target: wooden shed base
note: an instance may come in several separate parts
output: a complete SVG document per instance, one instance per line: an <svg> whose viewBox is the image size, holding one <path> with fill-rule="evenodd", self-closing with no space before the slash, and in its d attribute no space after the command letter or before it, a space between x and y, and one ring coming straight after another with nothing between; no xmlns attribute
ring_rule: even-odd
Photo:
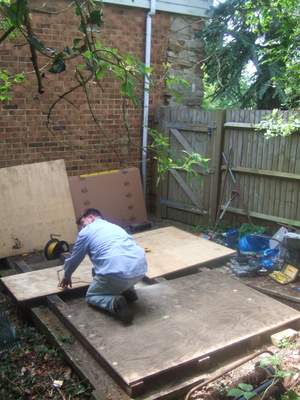
<svg viewBox="0 0 300 400"><path fill-rule="evenodd" d="M77 336L98 361L130 395L134 396L147 390L147 386L171 373L181 374L188 367L199 371L207 369L210 363L214 363L243 347L255 347L263 343L269 335L287 327L299 328L300 324L300 313L248 287L216 270L196 274L138 289L139 301L132 306L135 312L135 319L133 325L125 327L113 318L88 306L83 298L70 300L66 303L50 299L51 307Z"/></svg>

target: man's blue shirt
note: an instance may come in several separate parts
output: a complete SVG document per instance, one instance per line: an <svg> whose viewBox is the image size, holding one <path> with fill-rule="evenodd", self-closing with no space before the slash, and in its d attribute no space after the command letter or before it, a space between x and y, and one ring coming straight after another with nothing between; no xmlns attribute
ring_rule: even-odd
<svg viewBox="0 0 300 400"><path fill-rule="evenodd" d="M114 224L108 222L100 218L96 218L93 222L85 226L79 233L71 254L70 258L66 259L64 266L65 278L69 279L74 271L78 266L86 255L88 254L93 264L94 270L96 275L113 275L120 278L127 279L143 276L147 270L147 265L144 250L136 244L132 237L122 228Z"/></svg>

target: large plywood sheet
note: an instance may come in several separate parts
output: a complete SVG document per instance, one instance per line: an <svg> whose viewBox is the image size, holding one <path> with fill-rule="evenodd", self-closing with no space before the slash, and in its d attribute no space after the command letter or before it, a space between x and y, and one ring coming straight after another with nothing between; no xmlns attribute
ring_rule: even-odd
<svg viewBox="0 0 300 400"><path fill-rule="evenodd" d="M232 351L235 346L240 345L244 347L251 344L251 339L256 338L262 341L269 337L269 333L291 324L299 326L300 313L248 287L217 270L212 270L137 289L139 301L131 306L134 310L135 316L133 324L125 327L109 316L87 306L83 298L68 301L66 307L58 305L59 311L69 323L79 332L84 343L88 343L88 347L94 356L103 361L104 365L126 386L131 387L139 383L144 383L168 371L187 368L188 365L197 365L198 361L211 357L211 362L214 363L214 357L225 351Z"/></svg>
<svg viewBox="0 0 300 400"><path fill-rule="evenodd" d="M77 232L74 212L64 160L53 161L23 165L0 169L0 218L1 222L0 229L0 258L16 255L43 249L51 234L59 234L62 240L73 243Z"/></svg>
<svg viewBox="0 0 300 400"><path fill-rule="evenodd" d="M148 271L146 276L151 279L167 275L184 270L219 260L234 254L234 251L225 247L198 237L192 234L173 227L166 227L133 235L138 244L142 246L146 251L146 256L148 264ZM58 282L56 270L62 269L63 266L55 268L49 268L41 270L3 278L2 281L18 301L24 301L61 292L61 289L56 286ZM83 262L73 274L74 288L87 286L91 280L91 272L92 264L87 256Z"/></svg>
<svg viewBox="0 0 300 400"><path fill-rule="evenodd" d="M139 170L136 168L129 168L120 170L106 171L99 173L74 177L69 177L70 186L76 217L77 218L88 208L95 208L100 210L104 218L109 221L124 227L144 224L147 220L147 215Z"/></svg>
<svg viewBox="0 0 300 400"><path fill-rule="evenodd" d="M226 247L199 237L190 233L174 227L167 227L139 233L134 235L135 240L139 243L139 245L146 249L146 253L149 269L146 277L153 279L197 266L222 260L235 254L235 251Z"/></svg>
<svg viewBox="0 0 300 400"><path fill-rule="evenodd" d="M60 293L65 290L58 286L61 279L62 279L64 274L63 270L63 266L57 266L43 269L5 277L1 279L2 282L17 301L21 302ZM86 257L74 273L72 277L72 288L75 289L88 286L92 280L91 269L91 261Z"/></svg>

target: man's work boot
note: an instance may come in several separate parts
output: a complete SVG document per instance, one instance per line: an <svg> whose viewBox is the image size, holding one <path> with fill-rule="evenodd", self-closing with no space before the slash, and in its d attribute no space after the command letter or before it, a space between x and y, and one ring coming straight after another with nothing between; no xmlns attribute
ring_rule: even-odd
<svg viewBox="0 0 300 400"><path fill-rule="evenodd" d="M122 296L124 296L128 303L129 302L133 302L138 300L138 297L136 292L134 288L129 288L131 289L128 289L123 292L122 291Z"/></svg>
<svg viewBox="0 0 300 400"><path fill-rule="evenodd" d="M132 310L129 309L126 299L122 296L116 296L113 302L113 306L114 316L125 324L128 325L132 323L133 318L133 314Z"/></svg>

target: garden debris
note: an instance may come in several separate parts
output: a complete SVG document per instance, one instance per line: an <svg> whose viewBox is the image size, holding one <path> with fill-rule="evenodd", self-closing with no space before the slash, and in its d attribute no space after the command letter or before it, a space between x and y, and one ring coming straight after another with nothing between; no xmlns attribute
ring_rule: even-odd
<svg viewBox="0 0 300 400"><path fill-rule="evenodd" d="M296 341L294 340L298 337L298 333L296 330L292 329L287 329L285 330L271 335L271 341L274 345L278 347L282 347L285 343L291 343Z"/></svg>
<svg viewBox="0 0 300 400"><path fill-rule="evenodd" d="M284 285L284 284L288 284L293 282L297 279L299 272L299 270L295 267L289 264L285 264L287 265L284 265L282 271L273 271L269 276L277 282Z"/></svg>
<svg viewBox="0 0 300 400"><path fill-rule="evenodd" d="M61 388L64 382L63 380L54 380L53 382L53 386L57 388Z"/></svg>
<svg viewBox="0 0 300 400"><path fill-rule="evenodd" d="M184 400L228 400L232 399L237 400L263 399L300 400L300 338L299 333L294 342L288 341L281 341L282 346L279 350L272 347L273 353L268 351L230 371L215 379L192 388ZM261 389L260 396L256 393ZM230 397L233 393L235 397Z"/></svg>
<svg viewBox="0 0 300 400"><path fill-rule="evenodd" d="M18 317L15 306L0 290L1 305L5 306L6 324L8 320L10 326L14 325L14 331L18 340L17 345L8 348L1 353L0 368L0 399L13 400L21 399L40 400L60 400L63 398L75 400L90 400L93 389L87 381L80 381L78 377L73 373L63 360L56 349L47 343L44 336L37 332L34 327L25 323ZM53 380L64 380L62 388L54 388Z"/></svg>
<svg viewBox="0 0 300 400"><path fill-rule="evenodd" d="M262 233L248 233L242 234L240 230L234 229L230 229L222 235L223 244L237 250L237 255L227 264L234 274L240 277L249 277L258 275L268 275L272 273L275 280L284 284L289 283L297 278L299 268L294 266L300 264L300 234L294 232L290 232L287 228L281 227L273 236L269 236ZM290 273L282 282L275 278L282 276L285 272L291 270L297 271L291 277Z"/></svg>

